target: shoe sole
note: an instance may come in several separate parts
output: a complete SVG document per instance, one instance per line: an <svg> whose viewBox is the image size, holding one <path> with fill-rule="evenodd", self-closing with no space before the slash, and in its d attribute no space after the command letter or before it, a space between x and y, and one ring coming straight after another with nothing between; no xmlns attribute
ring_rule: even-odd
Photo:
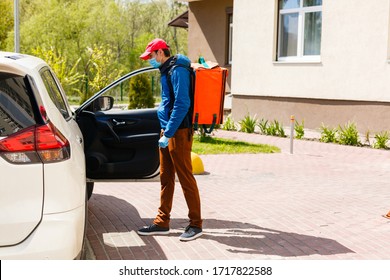
<svg viewBox="0 0 390 280"><path fill-rule="evenodd" d="M180 237L179 238L180 241L191 241L201 236L202 236L203 233L201 232L193 236L188 238Z"/></svg>
<svg viewBox="0 0 390 280"><path fill-rule="evenodd" d="M162 231L146 232L142 232L138 231L138 233L137 231L138 235L146 236L159 235L165 235L169 234L169 231Z"/></svg>

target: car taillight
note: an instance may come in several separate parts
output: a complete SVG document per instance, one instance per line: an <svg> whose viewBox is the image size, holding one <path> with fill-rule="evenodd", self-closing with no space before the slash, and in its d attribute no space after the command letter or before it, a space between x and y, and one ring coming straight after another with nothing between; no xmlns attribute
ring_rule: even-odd
<svg viewBox="0 0 390 280"><path fill-rule="evenodd" d="M12 163L18 164L39 163L46 163L62 161L70 158L70 147L69 142L56 127L49 122L49 123L39 126L35 126L27 128L9 136L7 138L0 140L0 153L3 158Z"/></svg>

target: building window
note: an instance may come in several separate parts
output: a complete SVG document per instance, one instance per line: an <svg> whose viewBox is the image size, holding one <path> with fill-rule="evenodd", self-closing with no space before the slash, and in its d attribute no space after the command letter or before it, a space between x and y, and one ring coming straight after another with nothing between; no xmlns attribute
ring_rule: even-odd
<svg viewBox="0 0 390 280"><path fill-rule="evenodd" d="M279 0L279 19L278 42L278 61L320 61L322 19L322 0Z"/></svg>
<svg viewBox="0 0 390 280"><path fill-rule="evenodd" d="M232 53L233 35L233 10L232 8L228 8L227 11L228 22L227 31L228 29L227 36L228 36L227 41L228 46L227 47L227 64L231 65L232 63Z"/></svg>

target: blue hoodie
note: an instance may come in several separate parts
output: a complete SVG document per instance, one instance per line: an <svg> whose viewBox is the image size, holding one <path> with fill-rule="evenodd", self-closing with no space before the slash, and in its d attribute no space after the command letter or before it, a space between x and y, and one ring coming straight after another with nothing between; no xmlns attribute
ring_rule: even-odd
<svg viewBox="0 0 390 280"><path fill-rule="evenodd" d="M171 57L160 67L161 77L161 84L162 90L161 95L162 99L157 112L161 127L164 131L164 135L169 138L173 137L175 133L183 121L187 114L191 105L190 92L190 73L185 67L175 67L171 76L171 82L173 89L174 100L171 100L170 88L167 80L169 71L172 65L184 65L189 67L192 64L188 57L178 54L177 56Z"/></svg>

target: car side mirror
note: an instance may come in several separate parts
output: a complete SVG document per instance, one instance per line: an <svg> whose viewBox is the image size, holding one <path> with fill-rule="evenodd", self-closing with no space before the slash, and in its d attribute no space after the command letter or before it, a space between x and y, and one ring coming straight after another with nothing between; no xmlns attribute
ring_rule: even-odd
<svg viewBox="0 0 390 280"><path fill-rule="evenodd" d="M107 111L113 108L114 102L114 98L110 96L100 96L91 104L92 110L93 112L102 111Z"/></svg>

